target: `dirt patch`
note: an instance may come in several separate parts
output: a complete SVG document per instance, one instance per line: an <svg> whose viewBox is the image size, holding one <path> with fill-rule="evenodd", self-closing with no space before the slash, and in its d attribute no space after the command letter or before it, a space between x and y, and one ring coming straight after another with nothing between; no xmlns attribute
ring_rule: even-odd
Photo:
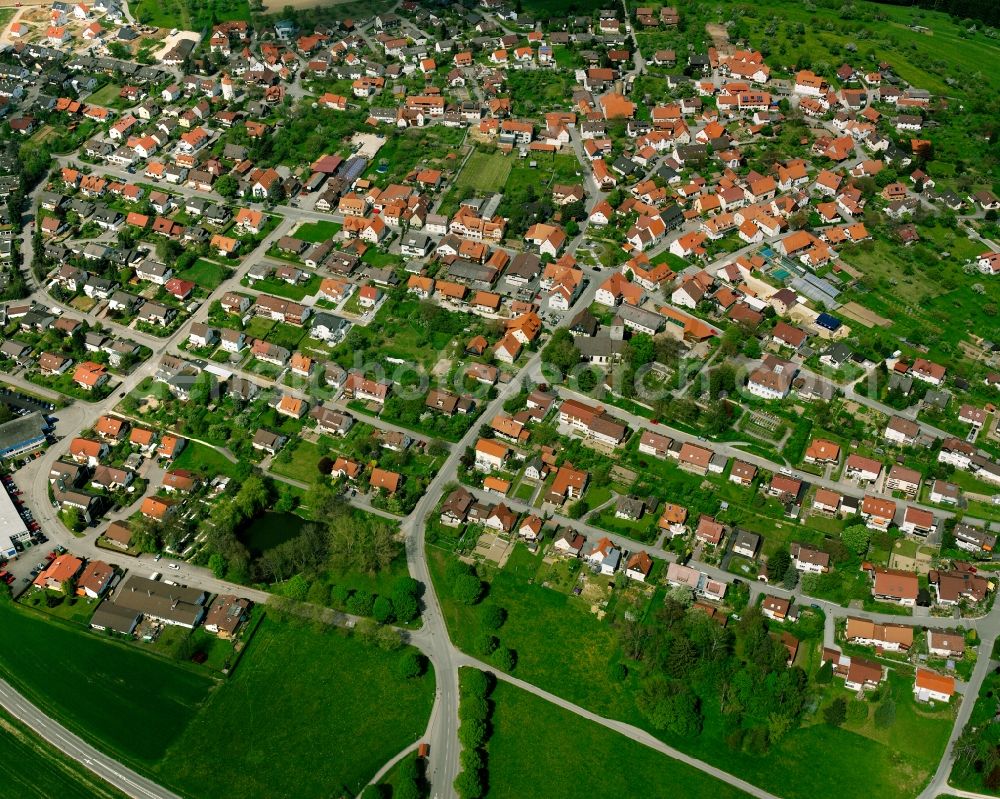
<svg viewBox="0 0 1000 799"><path fill-rule="evenodd" d="M887 327L892 324L891 320L886 319L855 302L850 302L838 308L841 314L870 328L876 326Z"/></svg>
<svg viewBox="0 0 1000 799"><path fill-rule="evenodd" d="M706 23L706 31L712 39L713 45L720 54L730 54L732 49L729 40L728 31L724 24L713 23Z"/></svg>
<svg viewBox="0 0 1000 799"><path fill-rule="evenodd" d="M486 560L494 562L501 568L505 565L513 546L513 542L505 539L493 533L483 533L478 540L475 549L476 554Z"/></svg>

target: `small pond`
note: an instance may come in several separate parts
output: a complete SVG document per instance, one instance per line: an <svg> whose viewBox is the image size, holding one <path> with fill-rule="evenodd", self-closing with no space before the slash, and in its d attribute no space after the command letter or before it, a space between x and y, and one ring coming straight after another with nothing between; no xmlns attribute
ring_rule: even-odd
<svg viewBox="0 0 1000 799"><path fill-rule="evenodd" d="M306 521L298 515L291 513L266 512L255 518L243 526L239 533L239 538L250 551L252 556L257 557L269 550L299 535Z"/></svg>

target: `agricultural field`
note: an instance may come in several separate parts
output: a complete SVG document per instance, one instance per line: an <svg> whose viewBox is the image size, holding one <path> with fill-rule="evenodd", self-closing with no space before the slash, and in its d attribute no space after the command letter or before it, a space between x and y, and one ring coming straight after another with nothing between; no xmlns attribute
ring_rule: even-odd
<svg viewBox="0 0 1000 799"><path fill-rule="evenodd" d="M50 799L57 796L67 799L124 799L124 795L76 762L72 761L5 712L0 711L0 781L5 795L22 799Z"/></svg>
<svg viewBox="0 0 1000 799"><path fill-rule="evenodd" d="M220 799L284 795L290 784L295 786L295 796L316 798L343 794L356 795L380 766L425 730L434 690L432 674L406 680L397 677L396 668L401 652L386 652L336 630L266 619L229 683L216 692L156 769L183 792ZM219 751L204 743L213 741L239 746L239 757L219 757ZM253 734L235 736L239 729Z"/></svg>
<svg viewBox="0 0 1000 799"><path fill-rule="evenodd" d="M46 620L35 612L0 603L0 675L43 710L98 747L139 767L148 767L160 760L208 698L217 683L206 675L62 623ZM136 686L155 686L156 692L137 690ZM149 718L157 718L157 724L149 724Z"/></svg>

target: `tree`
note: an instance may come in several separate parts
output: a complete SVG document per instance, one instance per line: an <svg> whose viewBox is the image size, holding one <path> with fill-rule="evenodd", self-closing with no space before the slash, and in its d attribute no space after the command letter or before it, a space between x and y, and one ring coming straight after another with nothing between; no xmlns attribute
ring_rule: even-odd
<svg viewBox="0 0 1000 799"><path fill-rule="evenodd" d="M462 604L469 605L475 605L480 599L483 592L483 586L481 581L475 574L467 573L458 577L453 584L453 595L456 601Z"/></svg>
<svg viewBox="0 0 1000 799"><path fill-rule="evenodd" d="M462 721L459 726L458 737L464 748L475 749L479 747L485 742L486 736L486 725L484 720L469 718Z"/></svg>
<svg viewBox="0 0 1000 799"><path fill-rule="evenodd" d="M870 531L866 525L862 524L850 526L844 529L841 536L843 544L852 552L857 555L862 556L867 552L870 544Z"/></svg>
<svg viewBox="0 0 1000 799"><path fill-rule="evenodd" d="M516 666L516 653L511 649L507 647L499 647L494 654L494 661L501 670L509 672L514 670Z"/></svg>
<svg viewBox="0 0 1000 799"><path fill-rule="evenodd" d="M495 605L488 605L484 608L483 615L483 624L487 629L496 630L501 628L506 620L507 614L505 609Z"/></svg>
<svg viewBox="0 0 1000 799"><path fill-rule="evenodd" d="M777 580L782 578L791 565L791 558L789 552L784 549L775 553L768 561L768 574L771 579Z"/></svg>
<svg viewBox="0 0 1000 799"><path fill-rule="evenodd" d="M347 602L348 610L355 615L366 616L372 615L375 601L374 596L369 592L365 590L357 590L349 598Z"/></svg>
<svg viewBox="0 0 1000 799"><path fill-rule="evenodd" d="M329 456L322 456L317 464L317 470L322 475L328 475L331 473L334 462Z"/></svg>
<svg viewBox="0 0 1000 799"><path fill-rule="evenodd" d="M698 735L701 730L701 717L698 698L687 688L674 684L662 677L654 677L643 686L640 702L642 712L656 729L669 731L679 736L689 737Z"/></svg>
<svg viewBox="0 0 1000 799"><path fill-rule="evenodd" d="M488 696L492 687L491 682L491 677L481 670L474 669L463 670L462 681L462 690L470 696L475 696L484 698Z"/></svg>
<svg viewBox="0 0 1000 799"><path fill-rule="evenodd" d="M462 771L455 779L453 786L460 799L478 799L482 796L483 788L479 773L476 771Z"/></svg>
<svg viewBox="0 0 1000 799"><path fill-rule="evenodd" d="M411 649L403 653L399 661L397 670L399 675L404 679L412 679L421 676L424 671L424 664L422 656L417 652Z"/></svg>
<svg viewBox="0 0 1000 799"><path fill-rule="evenodd" d="M794 589L798 583L799 577L798 571L794 566L790 566L785 572L782 578L782 587L788 590Z"/></svg>
<svg viewBox="0 0 1000 799"><path fill-rule="evenodd" d="M300 574L296 574L290 579L286 583L283 590L283 595L290 599L301 602L305 600L309 590L309 582Z"/></svg>
<svg viewBox="0 0 1000 799"><path fill-rule="evenodd" d="M373 606L372 614L379 623L386 624L394 620L393 604L389 599L380 595L375 600Z"/></svg>
<svg viewBox="0 0 1000 799"><path fill-rule="evenodd" d="M482 657L487 657L494 653L499 645L499 639L495 636L487 632L478 634L475 640L475 649Z"/></svg>
<svg viewBox="0 0 1000 799"><path fill-rule="evenodd" d="M218 579L224 578L226 571L226 562L220 553L214 553L209 557L208 565L214 576Z"/></svg>
<svg viewBox="0 0 1000 799"><path fill-rule="evenodd" d="M572 334L565 328L560 328L554 333L543 351L543 359L545 363L550 364L560 370L562 375L566 375L579 363L580 353L575 344Z"/></svg>
<svg viewBox="0 0 1000 799"><path fill-rule="evenodd" d="M463 692L459 708L459 718L463 721L467 719L486 721L490 715L488 702L484 697L476 696L470 696L467 692Z"/></svg>
<svg viewBox="0 0 1000 799"><path fill-rule="evenodd" d="M239 184L237 179L230 173L219 177L213 185L213 189L222 196L228 199L236 197L239 191Z"/></svg>
<svg viewBox="0 0 1000 799"><path fill-rule="evenodd" d="M895 723L896 711L896 706L894 700L890 697L888 697L876 706L873 718L876 726L882 728L886 728L890 727Z"/></svg>
<svg viewBox="0 0 1000 799"><path fill-rule="evenodd" d="M397 593L392 596L392 604L397 620L402 623L407 623L414 620L419 614L419 605L417 600L414 596L404 593Z"/></svg>
<svg viewBox="0 0 1000 799"><path fill-rule="evenodd" d="M334 495L331 499L325 500L315 517L325 520L329 538L329 557L332 566L341 572L356 571L372 575L384 570L399 554L401 547L394 529L382 520L363 518L353 514L344 501Z"/></svg>
<svg viewBox="0 0 1000 799"><path fill-rule="evenodd" d="M846 721L847 715L847 701L842 697L837 697L829 706L824 709L823 714L825 722L832 726L840 726Z"/></svg>

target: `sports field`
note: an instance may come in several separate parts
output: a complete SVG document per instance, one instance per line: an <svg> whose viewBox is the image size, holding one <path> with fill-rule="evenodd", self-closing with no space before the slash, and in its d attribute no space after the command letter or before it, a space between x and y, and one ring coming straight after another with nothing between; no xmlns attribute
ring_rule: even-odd
<svg viewBox="0 0 1000 799"><path fill-rule="evenodd" d="M462 170L457 177L455 183L458 188L469 188L481 193L498 191L504 187L514 162L512 157L497 153L490 153L474 152L469 158Z"/></svg>

